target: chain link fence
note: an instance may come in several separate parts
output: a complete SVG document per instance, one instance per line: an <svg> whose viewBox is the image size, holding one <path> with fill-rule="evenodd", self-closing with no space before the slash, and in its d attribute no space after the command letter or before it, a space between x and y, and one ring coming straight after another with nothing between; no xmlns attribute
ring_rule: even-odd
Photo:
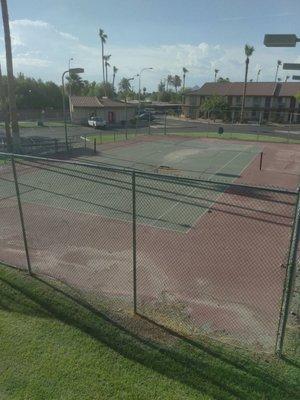
<svg viewBox="0 0 300 400"><path fill-rule="evenodd" d="M0 261L14 266L28 269L31 274L50 277L77 290L80 295L102 308L113 310L122 317L133 312L180 334L198 340L205 336L233 345L264 351L275 350L281 355L283 346L291 295L294 288L297 246L299 239L299 192L201 180L190 179L76 162L17 155L2 154L0 158Z"/></svg>

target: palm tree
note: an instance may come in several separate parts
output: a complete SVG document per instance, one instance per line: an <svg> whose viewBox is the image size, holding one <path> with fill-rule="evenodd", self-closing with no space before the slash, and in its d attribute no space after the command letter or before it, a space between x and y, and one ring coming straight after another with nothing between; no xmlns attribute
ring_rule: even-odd
<svg viewBox="0 0 300 400"><path fill-rule="evenodd" d="M214 71L214 80L216 83L217 79L217 75L219 71L220 70L216 69Z"/></svg>
<svg viewBox="0 0 300 400"><path fill-rule="evenodd" d="M111 56L109 53L108 55L104 55L103 57L105 68L105 83L109 82L108 81L107 76L107 67L110 67L109 60L111 57Z"/></svg>
<svg viewBox="0 0 300 400"><path fill-rule="evenodd" d="M176 75L175 75L173 79L174 79L173 84L175 88L176 94L178 90L178 87L180 87L182 82L180 76Z"/></svg>
<svg viewBox="0 0 300 400"><path fill-rule="evenodd" d="M173 86L174 80L174 79L172 75L168 75L167 78L167 91L169 90L169 86Z"/></svg>
<svg viewBox="0 0 300 400"><path fill-rule="evenodd" d="M4 36L5 40L6 58L7 77L8 95L8 100L9 106L11 127L14 141L18 147L19 141L19 129L17 117L17 112L15 92L15 81L13 73L13 66L12 57L11 42L9 22L8 9L6 0L1 0L1 5L3 22Z"/></svg>
<svg viewBox="0 0 300 400"><path fill-rule="evenodd" d="M183 67L182 69L183 73L183 90L185 90L185 86L186 74L187 73L189 72L187 68Z"/></svg>
<svg viewBox="0 0 300 400"><path fill-rule="evenodd" d="M102 66L103 78L103 82L105 82L105 78L104 65L104 44L106 43L107 39L107 33L106 35L103 29L99 29L99 36L101 41L102 53Z"/></svg>
<svg viewBox="0 0 300 400"><path fill-rule="evenodd" d="M259 77L261 73L261 69L258 69L257 73L256 82L260 81L259 80Z"/></svg>
<svg viewBox="0 0 300 400"><path fill-rule="evenodd" d="M278 59L276 69L275 78L274 82L278 81L277 80L278 72L279 68L282 63L280 59L279 61Z"/></svg>
<svg viewBox="0 0 300 400"><path fill-rule="evenodd" d="M122 78L120 82L119 83L119 90L122 94L125 99L126 99L128 94L131 90L131 82L130 84L131 79L125 78L126 77Z"/></svg>
<svg viewBox="0 0 300 400"><path fill-rule="evenodd" d="M112 83L113 89L114 91L115 77L116 73L118 72L118 68L115 66L113 66L113 76Z"/></svg>
<svg viewBox="0 0 300 400"><path fill-rule="evenodd" d="M245 103L246 94L247 84L248 73L249 65L249 59L255 50L254 47L247 44L246 44L244 49L246 57L245 64L245 72L244 85L242 102L240 118L240 121L243 122L244 113Z"/></svg>

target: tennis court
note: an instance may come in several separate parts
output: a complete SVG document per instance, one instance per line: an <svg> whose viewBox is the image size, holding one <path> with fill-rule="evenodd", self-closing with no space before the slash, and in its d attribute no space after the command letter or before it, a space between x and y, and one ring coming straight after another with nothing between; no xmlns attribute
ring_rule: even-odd
<svg viewBox="0 0 300 400"><path fill-rule="evenodd" d="M78 289L87 298L117 310L130 310L135 297L138 313L186 335L207 335L227 342L269 349L275 344L285 272L282 266L286 265L297 196L296 190L258 188L254 185L242 186L252 178L262 185L266 182L293 187L298 180L296 175L283 175L269 171L272 159L270 152L266 171L259 170L261 148L255 144L227 143L195 139L150 138L102 146L98 155L82 160L90 163L15 156L15 163L32 268L35 273L50 276ZM26 262L12 164L8 163L0 168L0 260L24 268ZM133 281L133 255L134 251L136 264L135 287Z"/></svg>
<svg viewBox="0 0 300 400"><path fill-rule="evenodd" d="M110 218L128 221L131 217L131 195L132 186L130 171L128 174L115 171L45 161L29 162L25 160L18 160L19 183L22 200L28 204L38 204L50 207L102 215ZM188 174L192 177L221 178L227 183L239 177L241 173L259 154L259 148L253 145L221 144L210 145L199 140L176 141L147 142L105 150L99 158L102 166L117 164L124 167L137 169L142 166L147 170L181 176ZM139 222L155 227L185 232L192 228L197 220L211 207L214 201L227 187L225 183L215 186L213 190L209 185L192 181L168 180L162 185L160 180L156 180L154 175L149 186L147 178L138 177L136 190L141 199L151 198L147 206L137 210L137 217ZM3 194L14 190L12 184L3 177L0 183ZM7 191L4 185L9 185Z"/></svg>

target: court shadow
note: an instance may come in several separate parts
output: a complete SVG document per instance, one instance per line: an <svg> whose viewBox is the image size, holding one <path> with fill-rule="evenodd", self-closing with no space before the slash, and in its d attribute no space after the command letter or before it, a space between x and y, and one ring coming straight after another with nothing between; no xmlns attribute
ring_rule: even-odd
<svg viewBox="0 0 300 400"><path fill-rule="evenodd" d="M73 292L68 288L39 277L29 277L22 272L6 269L0 272L0 281L1 297L0 308L6 311L31 315L42 318L55 319L76 328L127 358L173 380L177 380L199 392L199 396L205 394L217 399L252 399L256 398L275 399L295 399L296 389L290 382L288 386L286 380L273 374L267 363L236 351L229 351L221 347L195 342L189 339L178 336L142 316L131 316L130 321L123 319L118 321L80 298L77 292ZM147 331L147 335L142 334Z"/></svg>

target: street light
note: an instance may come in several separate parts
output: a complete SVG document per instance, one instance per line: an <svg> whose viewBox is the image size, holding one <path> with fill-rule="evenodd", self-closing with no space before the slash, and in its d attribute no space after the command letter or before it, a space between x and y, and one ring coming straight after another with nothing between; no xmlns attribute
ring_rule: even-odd
<svg viewBox="0 0 300 400"><path fill-rule="evenodd" d="M285 334L291 300L291 291L287 290L285 294L285 300L279 322L279 328L277 333L276 346L276 351L277 355L281 356L283 348ZM264 38L264 42L265 46L270 47L295 47L300 40L295 34L287 34L275 35L267 34ZM300 70L300 64L288 64L286 63L282 65L284 70ZM293 283L293 273L288 276L286 284L286 288L292 287ZM292 114L291 112L290 123L292 122Z"/></svg>
<svg viewBox="0 0 300 400"><path fill-rule="evenodd" d="M283 69L286 70L300 70L300 64L298 63L284 63L283 65Z"/></svg>
<svg viewBox="0 0 300 400"><path fill-rule="evenodd" d="M66 114L65 95L65 91L64 78L66 74L74 73L77 74L85 72L83 68L71 68L73 69L69 69L63 72L62 77L62 85L63 109L64 128L65 132L65 135L66 147L68 151L68 138L67 127Z"/></svg>
<svg viewBox="0 0 300 400"><path fill-rule="evenodd" d="M153 70L153 67L145 67L147 68L142 68L139 74L138 73L139 79L139 87L138 102L139 100L138 108L138 112L140 115L140 107L141 103L140 99L141 93L141 75L143 71L148 70Z"/></svg>
<svg viewBox="0 0 300 400"><path fill-rule="evenodd" d="M74 60L74 58L70 58L68 62L68 69L70 70L71 65L70 65L72 60L73 62Z"/></svg>
<svg viewBox="0 0 300 400"><path fill-rule="evenodd" d="M264 45L267 47L295 47L297 42L300 42L300 38L299 38L294 34L266 34L264 38Z"/></svg>
<svg viewBox="0 0 300 400"><path fill-rule="evenodd" d="M127 102L127 97L125 93L125 130L126 128L125 132L126 140L127 138L127 133L128 135L127 131L128 119ZM128 78L127 80L128 84L129 82L134 80L134 77L130 78Z"/></svg>
<svg viewBox="0 0 300 400"><path fill-rule="evenodd" d="M68 70L70 70L71 66L71 61L75 61L74 60L73 58L70 58L68 62ZM69 90L69 96L71 96L71 90L72 88L71 83L70 81Z"/></svg>

